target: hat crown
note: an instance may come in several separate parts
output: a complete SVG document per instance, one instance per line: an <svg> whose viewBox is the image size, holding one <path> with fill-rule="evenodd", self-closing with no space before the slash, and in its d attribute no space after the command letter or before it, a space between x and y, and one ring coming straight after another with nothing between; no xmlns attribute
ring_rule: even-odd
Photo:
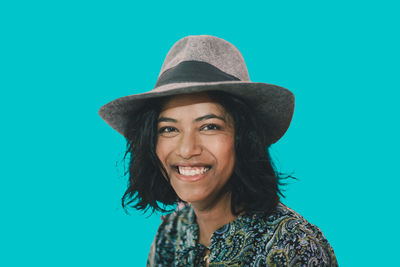
<svg viewBox="0 0 400 267"><path fill-rule="evenodd" d="M204 62L212 65L224 72L237 78L242 81L249 81L249 74L243 58L239 50L230 43L218 37L206 35L200 35L198 36L187 36L175 43L168 53L162 66L159 77L166 71L185 61L195 61Z"/></svg>
<svg viewBox="0 0 400 267"><path fill-rule="evenodd" d="M260 129L266 129L264 135L266 142L275 142L280 139L288 128L294 111L294 96L289 90L275 85L264 83L255 83L250 81L247 69L243 58L238 49L225 40L210 35L202 35L198 36L188 36L175 43L167 55L162 66L161 71L155 86L151 91L122 97L112 101L100 108L99 114L109 125L126 137L128 137L133 117L146 105L155 104L147 101L152 98L167 97L183 94L198 93L211 91L221 91L244 99L260 117Z"/></svg>

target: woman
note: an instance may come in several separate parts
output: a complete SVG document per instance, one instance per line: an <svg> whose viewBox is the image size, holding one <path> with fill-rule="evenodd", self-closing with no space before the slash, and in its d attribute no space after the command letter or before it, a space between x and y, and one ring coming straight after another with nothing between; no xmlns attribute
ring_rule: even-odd
<svg viewBox="0 0 400 267"><path fill-rule="evenodd" d="M291 92L281 87L269 84L250 82L246 66L240 53L232 44L212 36L189 36L180 40L172 47L165 60L155 87L151 92L119 98L102 107L99 112L103 119L127 138L131 159L129 171L129 186L123 197L123 206L131 205L140 210L152 209L165 212L167 205L178 204L181 208L164 217L151 248L147 266L337 266L336 258L331 247L320 230L295 212L279 202L279 192L280 177L274 169L267 148L282 137L290 124L294 107L294 98Z"/></svg>

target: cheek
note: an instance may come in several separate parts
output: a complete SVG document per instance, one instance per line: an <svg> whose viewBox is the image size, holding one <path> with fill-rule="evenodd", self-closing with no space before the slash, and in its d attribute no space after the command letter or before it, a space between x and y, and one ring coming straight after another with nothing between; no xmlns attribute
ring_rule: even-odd
<svg viewBox="0 0 400 267"><path fill-rule="evenodd" d="M164 149L165 151L163 144L158 141L157 140L156 149L156 154L162 163L164 164Z"/></svg>
<svg viewBox="0 0 400 267"><path fill-rule="evenodd" d="M164 140L158 140L156 146L156 154L160 160L163 164L164 166L166 161L168 155L170 152L172 148L171 149L171 144L167 142Z"/></svg>
<svg viewBox="0 0 400 267"><path fill-rule="evenodd" d="M223 138L225 139L215 140L215 142L209 144L209 148L212 149L213 153L221 166L219 166L227 171L233 167L235 159L235 154L234 143L233 138Z"/></svg>
<svg viewBox="0 0 400 267"><path fill-rule="evenodd" d="M160 141L162 142L157 141L156 148L156 154L162 165L167 172L168 173L169 171L167 162L168 152L168 148L165 143L165 142ZM164 179L168 180L168 179L163 173Z"/></svg>

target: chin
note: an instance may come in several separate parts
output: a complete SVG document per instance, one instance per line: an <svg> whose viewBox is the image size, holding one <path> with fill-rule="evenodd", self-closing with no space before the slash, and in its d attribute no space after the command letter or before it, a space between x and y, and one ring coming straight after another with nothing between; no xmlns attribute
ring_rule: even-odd
<svg viewBox="0 0 400 267"><path fill-rule="evenodd" d="M188 203L191 203L203 201L207 198L201 195L192 194L188 192L187 192L183 194L178 194L179 198L184 201Z"/></svg>
<svg viewBox="0 0 400 267"><path fill-rule="evenodd" d="M176 190L176 192L180 199L186 202L191 203L198 202L202 202L206 200L209 196L207 190L202 190L199 188L191 188L185 187L180 190Z"/></svg>

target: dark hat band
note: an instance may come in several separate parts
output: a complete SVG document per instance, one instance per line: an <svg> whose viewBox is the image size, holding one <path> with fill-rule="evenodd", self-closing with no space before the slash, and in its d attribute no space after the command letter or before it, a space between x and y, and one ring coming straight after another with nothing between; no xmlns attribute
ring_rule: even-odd
<svg viewBox="0 0 400 267"><path fill-rule="evenodd" d="M155 86L158 87L164 85L173 83L188 82L210 82L233 81L241 81L236 77L231 75L206 62L194 61L183 61L177 65L163 72L160 76Z"/></svg>

